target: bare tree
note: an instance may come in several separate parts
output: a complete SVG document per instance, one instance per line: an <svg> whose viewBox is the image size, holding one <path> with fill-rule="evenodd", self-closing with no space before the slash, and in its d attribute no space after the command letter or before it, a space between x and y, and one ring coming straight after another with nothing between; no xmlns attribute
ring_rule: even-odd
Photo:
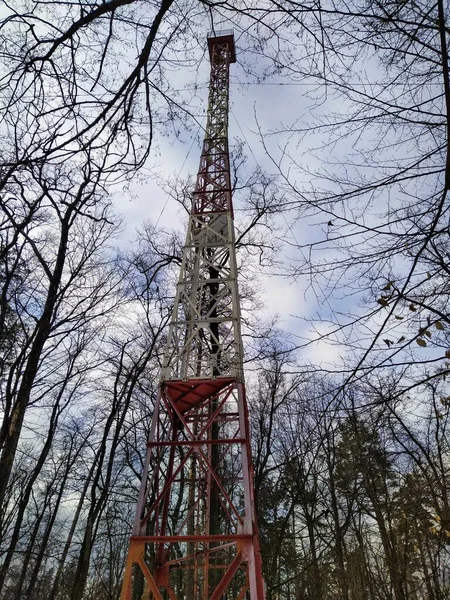
<svg viewBox="0 0 450 600"><path fill-rule="evenodd" d="M21 341L16 347L16 355L4 379L4 413L1 431L0 499L2 503L9 479L26 411L32 400L32 390L39 381L39 372L43 361L49 354L48 342L58 351L59 345L76 333L83 323L87 324L108 309L108 304L98 305L117 284L114 275L106 272L106 256L102 257L99 249L112 230L107 215L108 207L101 199L95 166L87 155L87 161L79 172L81 182L66 173L46 173L42 168L33 173L26 189L22 190L24 204L28 195L34 200L33 186L43 191L38 214L45 220L33 227L22 228L18 237L24 239L21 254L26 274L26 285L22 284L18 294L12 277L5 282L5 294L9 296L8 306L14 305L14 311L21 323ZM6 216L5 227L14 230L20 228L16 213L7 202L2 205ZM71 181L72 192L60 191L60 179ZM14 253L8 253L9 258L16 264ZM100 276L99 263L102 263L103 272ZM83 288L85 293L84 297L79 294Z"/></svg>
<svg viewBox="0 0 450 600"><path fill-rule="evenodd" d="M302 245L297 264L291 263L286 274L306 282L321 304L329 303L331 309L318 317L321 324L317 337L349 349L344 368L338 364L335 368L345 373L347 382L359 380L375 369L385 372L395 369L402 370L404 391L431 378L441 378L447 371L446 361L448 316L445 307L447 303L448 149L448 16L443 2L404 4L357 1L343 7L336 3L317 13L316 38L321 35L328 56L319 69L306 60L291 68L291 77L296 81L306 76L317 83L317 118L271 134L289 137L278 156L271 153L271 135L261 138L278 169L292 200L291 208L305 219L314 219L315 239ZM321 160L323 167L316 171L307 158L300 164L293 153L300 140L307 155L309 145L314 161ZM298 178L306 179L306 185L299 187Z"/></svg>

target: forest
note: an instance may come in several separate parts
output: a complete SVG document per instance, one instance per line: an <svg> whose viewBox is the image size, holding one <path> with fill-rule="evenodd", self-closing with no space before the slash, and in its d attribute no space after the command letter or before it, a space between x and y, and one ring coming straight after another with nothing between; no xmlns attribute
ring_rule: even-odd
<svg viewBox="0 0 450 600"><path fill-rule="evenodd" d="M275 83L282 94L294 89L307 98L311 108L268 129L251 114L258 147L234 140L231 158L245 362L255 476L255 494L267 600L447 600L450 596L450 315L450 77L449 70L450 2L441 0L3 0L0 9L0 600L118 600L180 262L185 223L170 229L149 218L126 244L118 242L127 214L120 214L115 201L148 176L154 151L163 140L185 144L197 121L198 85L205 74L207 30L233 29L247 87ZM262 290L279 279L290 282L299 295L296 315L269 315ZM186 216L194 173L163 182L168 200ZM254 152L265 159L251 167Z"/></svg>

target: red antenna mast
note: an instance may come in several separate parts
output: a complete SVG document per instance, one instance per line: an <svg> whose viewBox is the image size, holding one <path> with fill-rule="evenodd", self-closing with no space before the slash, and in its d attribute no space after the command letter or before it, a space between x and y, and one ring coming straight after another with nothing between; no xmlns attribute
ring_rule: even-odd
<svg viewBox="0 0 450 600"><path fill-rule="evenodd" d="M126 566L121 598L127 600L141 596L132 595L134 586L141 587L145 600L244 600L261 600L265 599L253 491L253 480L247 407L243 374L243 359L228 146L229 65L236 61L233 31L222 31L208 38L211 69L207 123L173 312L161 375L160 393L155 407L133 531Z"/></svg>

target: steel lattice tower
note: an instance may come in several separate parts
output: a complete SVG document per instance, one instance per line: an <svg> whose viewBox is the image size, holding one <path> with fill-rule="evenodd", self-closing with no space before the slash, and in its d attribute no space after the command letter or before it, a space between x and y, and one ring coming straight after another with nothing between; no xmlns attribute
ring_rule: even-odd
<svg viewBox="0 0 450 600"><path fill-rule="evenodd" d="M228 147L228 111L229 65L236 61L233 32L221 32L208 40L211 68L207 125L182 259L182 263L161 376L160 393L154 412L133 532L131 538L122 591L122 600L136 600L132 582L145 581L143 598L151 600L265 600L253 492L253 477L250 449L248 417L243 374L243 360Z"/></svg>

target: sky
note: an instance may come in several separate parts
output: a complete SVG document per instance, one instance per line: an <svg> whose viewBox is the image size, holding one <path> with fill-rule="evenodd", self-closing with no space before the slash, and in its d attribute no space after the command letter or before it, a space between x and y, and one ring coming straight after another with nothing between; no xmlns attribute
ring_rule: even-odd
<svg viewBox="0 0 450 600"><path fill-rule="evenodd" d="M287 142L290 154L283 164L295 184L296 178L313 186L324 184L305 172L322 169L318 156L330 154L330 161L341 159L343 163L353 151L351 139L339 142L337 152L334 144L328 148L320 148L323 139L303 138L300 134L291 139L289 132L293 122L311 126L320 115L324 119L336 112L345 112L345 104L312 81L297 79L295 84L283 75L274 75L261 80L248 74L244 47L249 46L243 36L236 39L237 51L237 62L231 65L229 135L231 146L237 138L244 142L244 151L248 158L248 169L260 167L270 174L279 176L275 165L261 143L260 131L267 149L276 162ZM172 75L172 87L181 90L197 85L197 91L188 107L195 118L189 122L190 130L181 132L179 137L158 135L146 164L126 189L114 193L113 198L117 212L123 216L123 227L116 243L125 250L132 242L138 229L147 221L169 230L175 228L184 233L186 226L186 214L164 190L160 182L170 178L185 178L189 175L195 177L198 168L208 94L209 65L205 30L203 58L197 73L197 66L174 71ZM268 320L277 314L280 327L289 334L291 345L303 345L298 362L317 365L331 369L346 362L338 343L330 343L323 339L310 344L304 342L326 334L329 330L332 310L327 302L318 300L307 276L295 278L280 275L282 267L261 273L258 283L258 290L263 304L262 317ZM279 259L282 266L292 262L297 257L294 247L306 242L326 239L330 232L327 226L328 216L320 214L301 219L291 226L291 215L287 214L278 218L278 224L284 231L284 241ZM375 301L368 290L361 290L359 294L340 292L329 298L334 310L342 314L343 320L349 312L356 316L361 309L360 302L365 293L369 307ZM360 71L375 82L380 79L375 63L369 61ZM366 323L366 342L378 328L382 318L383 314ZM389 149L389 136L380 143L383 160L387 162L391 152L396 152L398 148ZM240 215L239 195L234 198L236 220ZM321 255L330 257L335 250L325 249ZM136 55L134 47L130 54L130 64L135 60ZM339 168L338 162L330 162L330 166ZM258 65L256 60L253 72L257 72ZM276 130L283 130L283 134L275 135ZM366 218L368 223L373 216L368 214ZM125 60L124 71L130 66ZM358 131L355 136L366 134Z"/></svg>
<svg viewBox="0 0 450 600"><path fill-rule="evenodd" d="M315 46L298 20L289 27L289 20L281 28L281 38L268 40L275 45L281 39L281 61L286 68L268 77L264 71L268 66L263 45L258 49L258 35L268 31L255 25L257 19L250 22L241 19L241 31L236 37L237 61L231 68L229 134L231 145L237 138L243 142L249 170L257 166L277 175L276 163L287 143L289 156L285 156L283 167L293 184L304 184L310 192L327 184L319 158L325 158L333 175L350 170L352 176L371 177L374 171L356 163L361 159L353 146L357 141L362 148L368 136L373 135L371 142L377 144L379 164L386 165L397 150L392 144L396 134L390 132L377 142L377 130L368 133L360 129L350 133L347 139L327 139L328 133L306 137L300 131L291 136L293 124L307 127L340 112L346 117L346 101L329 92L325 85L301 76L300 71L307 63L321 72L320 43ZM174 36L167 52L160 57L158 51L165 46L167 30L173 33L174 22L169 17L159 33L158 46L149 63L152 83L161 84L157 77L161 59L163 77L171 78L172 88L181 91L198 87L186 107L193 117L177 138L160 131L155 137L151 153L144 168L135 176L128 189L115 189L113 195L116 209L122 216L123 225L117 245L126 249L135 237L135 231L147 220L163 228L185 230L185 213L164 191L161 181L195 175L198 167L207 100L209 71L206 34L210 24L204 5L191 4L191 10L196 11L192 23L205 23L203 47L198 45L197 30L191 31L189 18L182 12L176 16L186 20L184 34ZM316 316L324 329L332 310L325 300L318 300L308 277L280 276L284 266L294 264L299 255L294 246L332 238L332 228L326 226L333 217L318 213L298 220L292 227L292 214L281 216L277 222L284 230L280 267L264 273L258 286L265 307L263 312L266 319L278 313L281 325L300 340L315 336L312 321ZM111 73L111 83L107 75L101 85L106 87L117 85L132 71L153 16L147 9L142 15L140 35L124 20L119 31L117 52L110 52L105 72ZM354 58L352 49L344 48L342 69L353 78L350 87L367 85L377 92L382 72L378 70L372 46L366 45L365 56ZM338 293L329 292L335 311L356 314L359 302L365 297L374 302L367 290L346 290L341 287ZM321 343L307 347L302 354L312 361L337 358L336 347ZM317 252L320 259L333 257L338 243L329 242ZM357 206L358 216L365 224L377 217L372 210L365 214L362 204ZM337 78L341 72L332 63L329 74ZM298 53L295 59L300 65L289 63L289 51ZM95 51L86 65L94 67L98 57ZM237 194L234 199L236 218L239 219L239 198ZM261 143L258 128L262 134L269 156ZM141 11L144 4L136 2L136 11ZM86 70L86 81L95 76ZM336 60L331 52L325 59ZM263 3L258 3L258 10L264 10Z"/></svg>

